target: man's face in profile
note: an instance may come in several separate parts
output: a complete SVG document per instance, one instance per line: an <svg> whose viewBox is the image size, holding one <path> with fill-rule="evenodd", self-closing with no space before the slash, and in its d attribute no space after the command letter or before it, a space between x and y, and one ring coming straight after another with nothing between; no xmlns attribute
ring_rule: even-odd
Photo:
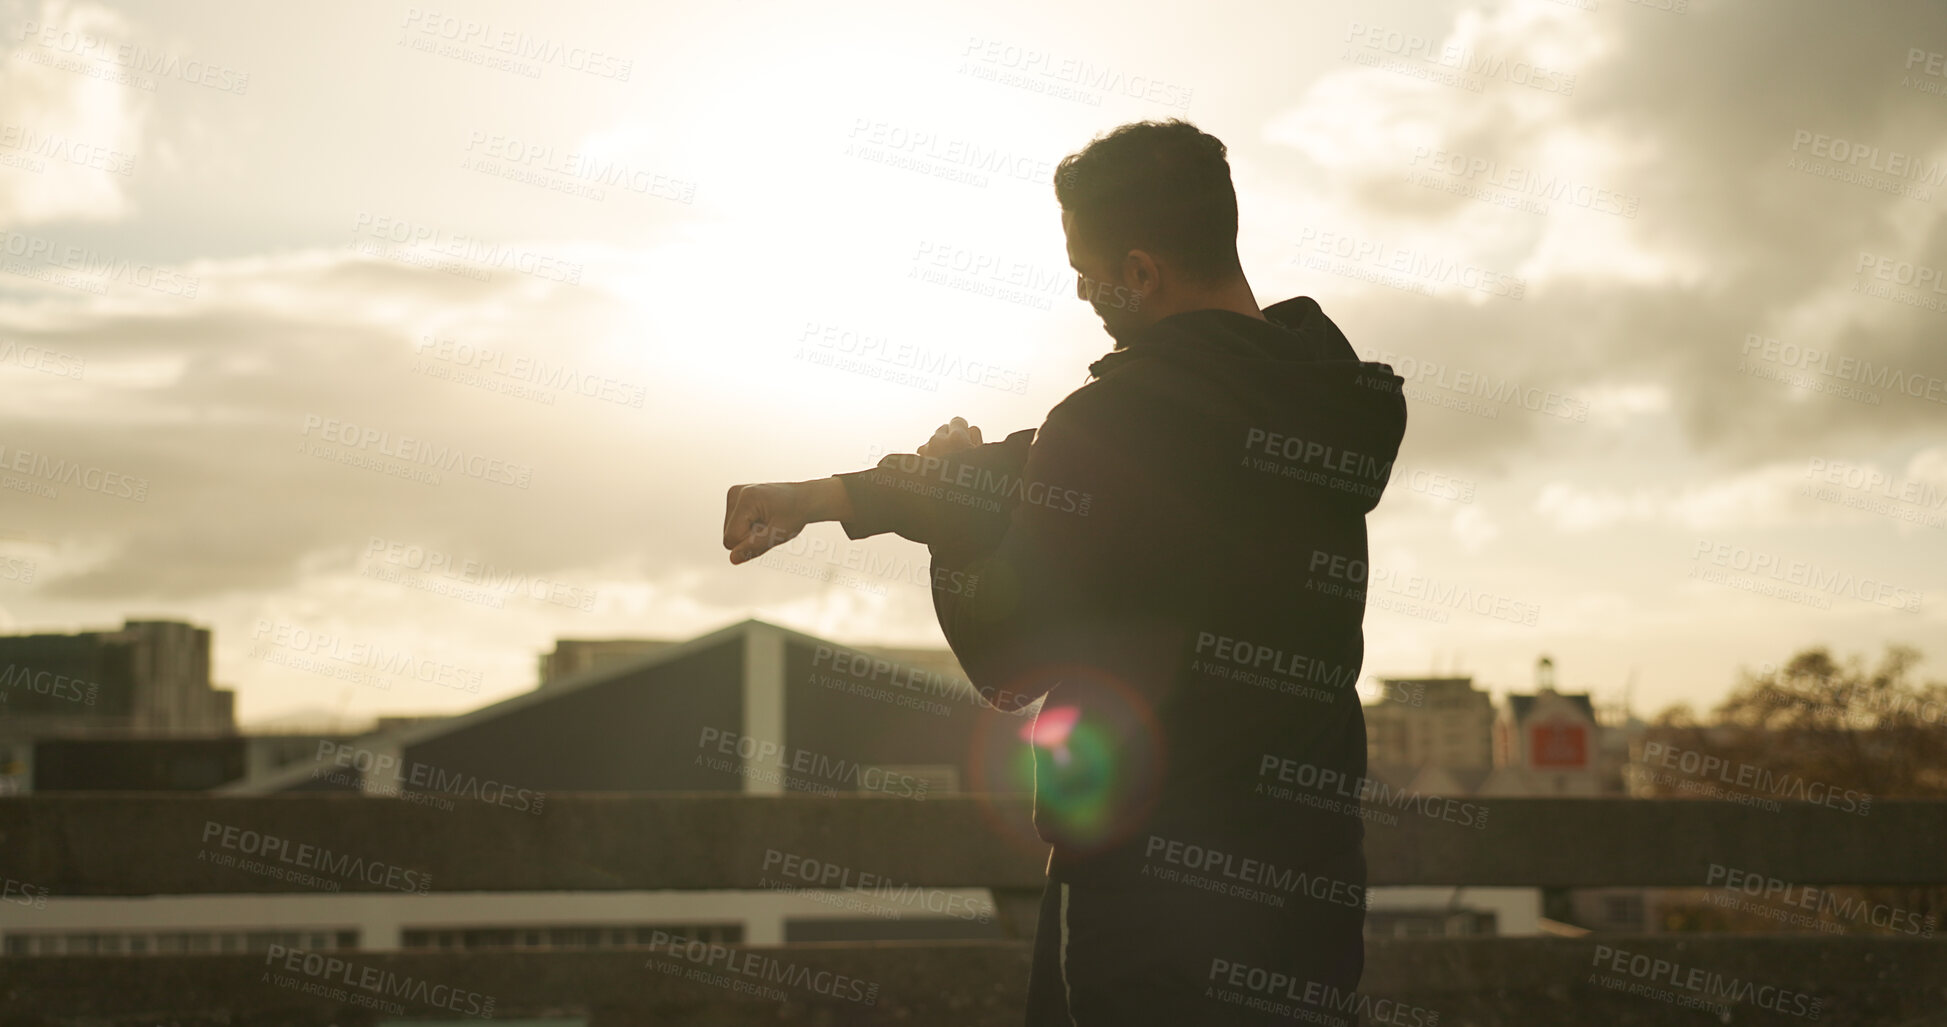
<svg viewBox="0 0 1947 1027"><path fill-rule="evenodd" d="M1129 338L1146 323L1141 317L1140 294L1122 284L1119 263L1105 260L1079 238L1073 213L1063 210L1062 221L1070 264L1077 272L1077 295L1090 303L1118 348L1126 345Z"/></svg>

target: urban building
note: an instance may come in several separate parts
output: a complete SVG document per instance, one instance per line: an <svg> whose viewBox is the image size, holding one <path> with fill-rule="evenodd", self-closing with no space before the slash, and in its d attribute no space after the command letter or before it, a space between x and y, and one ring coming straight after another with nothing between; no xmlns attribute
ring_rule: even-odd
<svg viewBox="0 0 1947 1027"><path fill-rule="evenodd" d="M1369 762L1394 765L1486 769L1493 766L1492 735L1496 714L1490 693L1474 687L1472 677L1443 678L1379 678L1379 701L1365 706Z"/></svg>
<svg viewBox="0 0 1947 1027"><path fill-rule="evenodd" d="M1493 794L1530 796L1593 795L1602 793L1597 769L1598 725L1595 709L1588 693L1566 694L1556 692L1553 661L1544 655L1537 663L1535 694L1510 694L1494 724L1494 762L1499 772L1492 779Z"/></svg>
<svg viewBox="0 0 1947 1027"><path fill-rule="evenodd" d="M310 740L305 753L213 789L233 796L329 789L415 802L440 810L489 806L496 817L546 817L550 793L571 791L873 794L904 802L962 790L1024 795L1033 787L1016 760L1034 709L1006 715L984 705L944 651L858 648L748 619L696 638L661 645L553 679L548 685L461 715L348 738ZM372 950L513 946L533 948L636 944L652 928L731 943L772 944L801 941L1000 937L1001 928L986 889L905 889L885 895L815 889L780 872L764 891L444 894L389 893L162 896L141 899L56 897L26 926L0 924L6 953L250 951L293 933L321 947ZM760 848L723 854L761 866L768 854ZM225 762L209 776L229 773L235 753L195 754ZM644 859L667 840L644 838ZM383 863L384 852L354 854Z"/></svg>
<svg viewBox="0 0 1947 1027"><path fill-rule="evenodd" d="M1533 694L1510 694L1500 706L1469 677L1379 678L1377 693L1365 707L1368 729L1367 811L1374 830L1384 830L1388 804L1410 809L1416 797L1531 797L1621 794L1630 741L1642 724L1629 718L1617 726L1600 723L1590 695L1557 692L1553 660L1543 655L1537 662ZM1374 937L1448 936L1471 933L1522 935L1588 928L1607 930L1642 929L1656 916L1643 889L1593 889L1545 896L1540 889L1426 888L1375 888L1367 934Z"/></svg>
<svg viewBox="0 0 1947 1027"><path fill-rule="evenodd" d="M29 785L34 741L45 737L160 737L213 736L235 733L234 692L211 686L211 631L173 620L128 620L121 629L77 633L0 636L0 791L24 791Z"/></svg>

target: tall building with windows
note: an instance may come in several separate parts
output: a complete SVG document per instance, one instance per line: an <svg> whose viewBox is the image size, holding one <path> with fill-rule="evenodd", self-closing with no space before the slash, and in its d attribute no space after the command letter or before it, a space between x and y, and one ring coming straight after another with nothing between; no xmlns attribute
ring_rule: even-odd
<svg viewBox="0 0 1947 1027"><path fill-rule="evenodd" d="M1379 678L1379 701L1365 706L1369 763L1411 767L1432 766L1451 769L1468 768L1486 769L1493 766L1491 742L1496 713L1489 692L1475 688L1471 677L1445 678Z"/></svg>
<svg viewBox="0 0 1947 1027"><path fill-rule="evenodd" d="M234 692L211 686L211 631L182 622L163 620L127 620L121 629L64 634L0 635L0 738L20 739L46 735L129 734L166 736L234 733Z"/></svg>

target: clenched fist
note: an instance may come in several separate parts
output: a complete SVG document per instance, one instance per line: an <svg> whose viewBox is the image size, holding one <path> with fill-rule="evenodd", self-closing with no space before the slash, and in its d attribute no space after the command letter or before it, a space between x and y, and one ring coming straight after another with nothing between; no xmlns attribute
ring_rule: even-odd
<svg viewBox="0 0 1947 1027"><path fill-rule="evenodd" d="M723 542L732 564L740 564L796 537L808 523L824 520L845 520L852 515L850 501L842 482L833 476L809 481L734 485L728 490Z"/></svg>

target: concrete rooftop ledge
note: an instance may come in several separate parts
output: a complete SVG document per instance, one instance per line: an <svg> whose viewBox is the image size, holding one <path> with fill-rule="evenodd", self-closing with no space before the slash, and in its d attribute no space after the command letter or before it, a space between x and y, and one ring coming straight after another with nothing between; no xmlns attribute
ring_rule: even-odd
<svg viewBox="0 0 1947 1027"><path fill-rule="evenodd" d="M1026 801L962 796L927 798L551 793L538 816L471 799L455 799L450 810L407 800L324 793L235 797L75 794L0 798L0 856L8 876L58 895L116 895L314 892L319 886L240 869L234 859L318 871L344 892L751 889L764 887L766 852L787 851L915 885L1039 889L1047 850L1031 838ZM1929 884L1947 880L1947 801L1879 801L1865 817L1807 803L1787 803L1778 811L1714 800L1475 799L1487 812L1478 829L1401 809L1396 825L1368 824L1366 844L1371 885L1704 886L1713 863L1803 884Z"/></svg>

